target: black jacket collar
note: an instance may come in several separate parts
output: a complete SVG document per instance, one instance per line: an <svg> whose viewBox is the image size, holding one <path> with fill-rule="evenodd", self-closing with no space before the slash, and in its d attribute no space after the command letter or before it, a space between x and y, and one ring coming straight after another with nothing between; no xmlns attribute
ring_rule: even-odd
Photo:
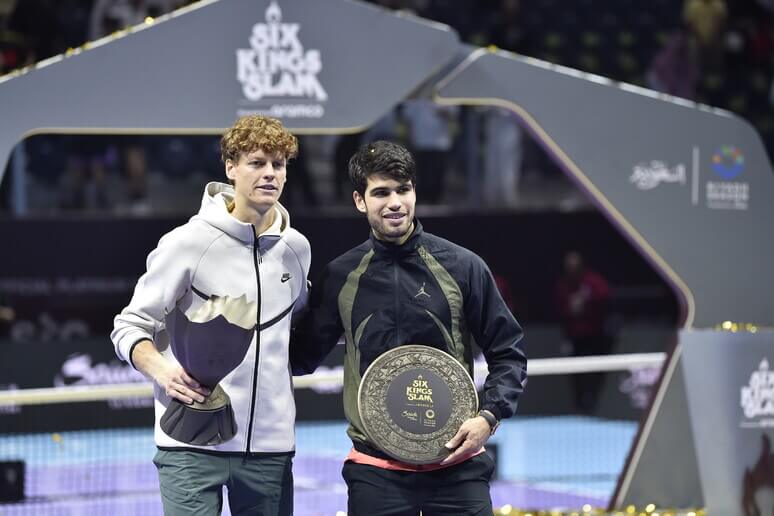
<svg viewBox="0 0 774 516"><path fill-rule="evenodd" d="M414 253L420 244L422 239L423 229L421 224L415 217L414 222L414 229L410 237L400 245L380 240L375 237L372 230L369 237L375 253L393 256L407 255Z"/></svg>

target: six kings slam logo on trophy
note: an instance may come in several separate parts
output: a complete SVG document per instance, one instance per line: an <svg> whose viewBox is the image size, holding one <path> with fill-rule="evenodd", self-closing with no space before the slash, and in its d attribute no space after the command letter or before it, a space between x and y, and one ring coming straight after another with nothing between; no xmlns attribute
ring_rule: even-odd
<svg viewBox="0 0 774 516"><path fill-rule="evenodd" d="M272 1L265 13L266 23L255 23L249 38L250 48L236 50L237 79L241 84L244 97L240 102L237 115L260 114L281 118L321 118L324 114L324 103L329 97L317 77L322 69L321 52L317 49L304 49L299 37L300 23L282 23L282 11L276 2Z"/></svg>

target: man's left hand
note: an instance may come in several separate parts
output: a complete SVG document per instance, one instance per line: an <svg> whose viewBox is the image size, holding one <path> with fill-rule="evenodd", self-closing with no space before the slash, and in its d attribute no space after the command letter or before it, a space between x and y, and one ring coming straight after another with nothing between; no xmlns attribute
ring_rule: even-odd
<svg viewBox="0 0 774 516"><path fill-rule="evenodd" d="M480 450L491 434L491 429L488 422L482 416L477 416L463 422L455 436L445 445L447 449L454 450L451 454L444 459L440 464L444 465L456 462L473 454Z"/></svg>

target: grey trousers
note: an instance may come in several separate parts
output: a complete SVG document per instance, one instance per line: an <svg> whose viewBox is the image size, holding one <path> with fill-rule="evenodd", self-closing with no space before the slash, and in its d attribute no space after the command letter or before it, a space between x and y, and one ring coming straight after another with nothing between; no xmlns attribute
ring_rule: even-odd
<svg viewBox="0 0 774 516"><path fill-rule="evenodd" d="M153 461L158 470L163 507L165 516L192 515L212 516L220 514L223 504L222 486L227 486L229 506L232 515L281 516L291 516L293 512L293 494L292 455L242 456L218 455L180 450L169 451L158 450Z"/></svg>

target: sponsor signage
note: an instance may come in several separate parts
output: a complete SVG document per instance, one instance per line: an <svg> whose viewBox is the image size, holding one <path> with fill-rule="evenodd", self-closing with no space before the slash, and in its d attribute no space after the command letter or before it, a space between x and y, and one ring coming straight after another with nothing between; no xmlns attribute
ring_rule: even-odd
<svg viewBox="0 0 774 516"><path fill-rule="evenodd" d="M662 185L669 184L685 189L685 198L690 200L691 206L715 210L749 210L750 184L744 180L745 158L739 147L725 144L715 148L708 159L702 160L699 146L694 146L690 161L690 181L688 172L689 166L684 163L670 164L662 159L653 159L639 162L633 166L629 181L639 191L651 191Z"/></svg>
<svg viewBox="0 0 774 516"><path fill-rule="evenodd" d="M774 436L774 373L770 368L769 358L774 348L774 331L764 330L738 333L706 330L681 332L682 366L685 373L686 394L705 504L709 513L736 516L764 514L772 508L763 495L772 481L764 475L771 473L771 441Z"/></svg>
<svg viewBox="0 0 774 516"><path fill-rule="evenodd" d="M319 75L323 68L322 52L316 48L305 48L301 38L301 23L291 23L283 20L282 10L277 2L273 1L266 10L264 21L256 23L248 37L249 47L236 49L236 77L241 86L243 98L237 111L238 116L249 114L263 114L280 118L322 118L325 113L325 103L328 99L328 95L320 80Z"/></svg>
<svg viewBox="0 0 774 516"><path fill-rule="evenodd" d="M748 382L740 388L740 405L744 416L740 423L741 428L755 428L774 427L774 371L771 371L768 359L763 357L756 370L750 373Z"/></svg>

